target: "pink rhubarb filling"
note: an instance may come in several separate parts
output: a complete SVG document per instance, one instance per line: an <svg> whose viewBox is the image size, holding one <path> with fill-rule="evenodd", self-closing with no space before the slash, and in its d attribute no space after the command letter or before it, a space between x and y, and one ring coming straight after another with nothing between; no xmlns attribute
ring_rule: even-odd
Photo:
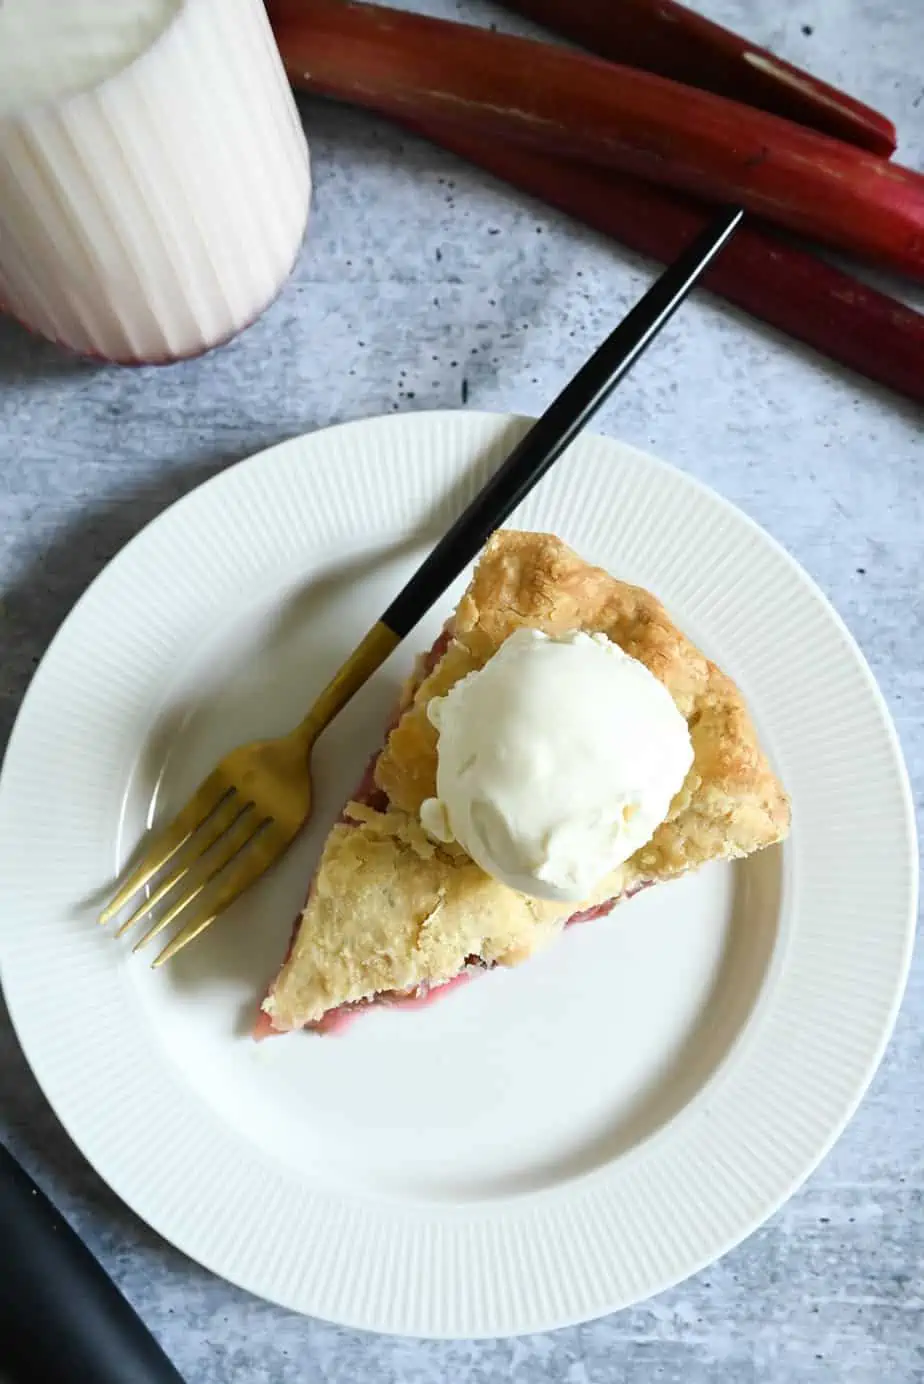
<svg viewBox="0 0 924 1384"><path fill-rule="evenodd" d="M450 980L434 986L422 985L410 992L384 991L370 997L331 1008L318 1020L305 1026L312 1031L329 1035L342 1032L362 1012L372 1006L384 1006L403 1009L417 1009L426 1007L490 967L474 955L467 959L465 968ZM420 661L414 684L399 704L387 728L385 740L398 722L415 690L434 669L446 650L451 638L451 630L447 627ZM351 800L380 812L386 811L389 805L388 797L376 784L375 771L382 749L373 755ZM627 898L648 886L641 884L623 896L614 897L574 913L565 922L566 927L606 916L623 897ZM275 1028L271 1016L261 1009L254 1026L253 1037L259 1040L284 1031ZM301 916L296 920L283 966L288 959L295 941ZM345 810L339 821L346 826L354 825Z"/></svg>

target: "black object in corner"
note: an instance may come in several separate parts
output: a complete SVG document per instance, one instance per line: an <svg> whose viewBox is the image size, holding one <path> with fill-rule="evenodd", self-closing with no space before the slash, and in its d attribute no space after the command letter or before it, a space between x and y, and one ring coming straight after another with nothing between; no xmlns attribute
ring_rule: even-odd
<svg viewBox="0 0 924 1384"><path fill-rule="evenodd" d="M139 1317L70 1225L7 1150L0 1143L0 1377L12 1384L184 1384L183 1380Z"/></svg>

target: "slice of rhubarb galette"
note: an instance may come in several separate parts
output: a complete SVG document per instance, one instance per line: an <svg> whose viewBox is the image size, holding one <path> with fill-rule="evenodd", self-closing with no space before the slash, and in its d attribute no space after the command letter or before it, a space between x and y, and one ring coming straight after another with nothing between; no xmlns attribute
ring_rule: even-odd
<svg viewBox="0 0 924 1384"><path fill-rule="evenodd" d="M328 1032L369 1002L417 1003L483 967L518 964L555 937L570 922L601 916L642 889L713 861L739 858L781 840L789 830L789 798L767 763L741 695L734 684L683 636L654 597L586 563L555 536L501 530L488 543L469 587L432 649L418 660L383 748L328 838L287 956L262 1006L256 1036L308 1027ZM427 714L428 704L488 661L514 631L524 626L555 636L576 631L600 633L647 667L668 690L688 726L694 761L665 818L648 843L612 872L577 906L518 892L485 872L457 845L434 841L421 826L420 808L436 791L438 735Z"/></svg>

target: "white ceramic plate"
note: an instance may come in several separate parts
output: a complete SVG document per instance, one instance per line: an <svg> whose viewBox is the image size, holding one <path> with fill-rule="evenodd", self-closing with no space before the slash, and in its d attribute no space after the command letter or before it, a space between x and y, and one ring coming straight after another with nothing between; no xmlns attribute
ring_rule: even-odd
<svg viewBox="0 0 924 1384"><path fill-rule="evenodd" d="M21 1043L51 1103L82 1151L120 1196L170 1241L224 1277L297 1310L360 1327L441 1337L521 1333L590 1318L645 1297L695 1271L753 1230L809 1173L850 1116L880 1059L905 983L915 910L916 864L909 790L895 736L872 678L845 629L807 577L765 534L721 499L665 465L602 437L581 440L517 515L518 526L552 530L619 576L654 589L686 631L740 683L795 806L792 842L736 868L718 867L643 895L516 971L490 973L423 1011L372 1011L338 1038L297 1035L256 1045L246 1036L260 992L279 961L324 831L372 749L412 651L401 649L323 739L315 760L319 795L314 825L277 870L172 966L156 973L93 923L95 904L155 812L172 812L224 749L289 727L522 428L522 422L469 412L368 421L295 440L233 468L177 504L124 549L67 619L34 679L8 750L0 794L0 933L3 985ZM445 601L412 642L428 645L451 601Z"/></svg>

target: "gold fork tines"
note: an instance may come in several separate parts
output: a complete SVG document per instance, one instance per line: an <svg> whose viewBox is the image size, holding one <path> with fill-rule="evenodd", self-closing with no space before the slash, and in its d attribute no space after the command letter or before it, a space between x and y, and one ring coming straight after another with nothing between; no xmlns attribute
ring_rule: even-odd
<svg viewBox="0 0 924 1384"><path fill-rule="evenodd" d="M153 915L156 904L182 884L186 886L135 944L133 950L138 951L156 937L196 900L213 880L229 865L262 825L258 818L253 804L245 804L223 832L211 843L202 847L201 854L174 872L145 904L140 907L124 927ZM234 795L232 802L236 804L238 795Z"/></svg>
<svg viewBox="0 0 924 1384"><path fill-rule="evenodd" d="M190 800L167 827L157 834L147 847L141 860L99 915L98 922L102 925L108 924L169 862L200 827L204 826L234 789L216 769L202 784Z"/></svg>
<svg viewBox="0 0 924 1384"><path fill-rule="evenodd" d="M180 930L155 959L154 966L159 967L174 956L209 927L221 914L265 872L278 856L282 854L288 842L273 836L273 824L264 820L238 851L236 859L230 862L215 890L210 892L200 908L192 912Z"/></svg>
<svg viewBox="0 0 924 1384"><path fill-rule="evenodd" d="M173 862L173 866L158 885L117 929L116 936L120 937L136 925L159 905L194 868L197 857L190 854L193 847L203 855L232 827L240 815L250 808L251 804L239 805L238 794L232 789L228 789L211 812L173 853L165 857L162 869ZM129 900L156 876L156 871L143 880L130 879L123 888ZM148 853L156 858L159 853L156 841ZM108 921L101 917L100 922Z"/></svg>
<svg viewBox="0 0 924 1384"><path fill-rule="evenodd" d="M140 860L99 916L100 923L107 924L135 901L135 907L117 930L118 937L145 921L150 924L133 949L137 951L179 920L183 925L152 963L160 966L198 936L284 853L309 815L311 806L310 753L315 740L333 717L391 653L399 640L393 631L380 622L369 633L318 698L307 718L290 735L237 748L223 759L173 821L153 835Z"/></svg>

